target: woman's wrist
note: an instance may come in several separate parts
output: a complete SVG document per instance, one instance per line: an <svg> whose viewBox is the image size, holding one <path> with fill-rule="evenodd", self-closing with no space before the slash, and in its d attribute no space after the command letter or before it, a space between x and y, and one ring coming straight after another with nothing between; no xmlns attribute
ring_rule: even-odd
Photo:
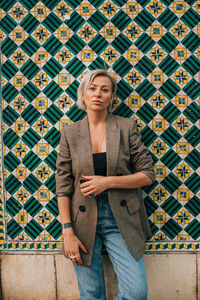
<svg viewBox="0 0 200 300"><path fill-rule="evenodd" d="M112 183L113 177L112 176L108 176L106 177L107 181L106 184L107 182L107 186L106 190L111 189L112 189Z"/></svg>
<svg viewBox="0 0 200 300"><path fill-rule="evenodd" d="M62 229L62 231L63 237L71 235L74 233L73 230L73 229L71 226L70 228L66 228Z"/></svg>

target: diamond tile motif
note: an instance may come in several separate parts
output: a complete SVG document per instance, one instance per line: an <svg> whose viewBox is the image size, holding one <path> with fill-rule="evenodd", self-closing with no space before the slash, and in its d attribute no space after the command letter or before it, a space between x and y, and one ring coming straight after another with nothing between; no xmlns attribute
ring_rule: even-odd
<svg viewBox="0 0 200 300"><path fill-rule="evenodd" d="M74 34L67 42L66 44L65 44L68 49L72 51L72 53L76 55L77 54L83 49L86 44L85 43L78 35ZM49 51L48 49L47 51Z"/></svg>
<svg viewBox="0 0 200 300"><path fill-rule="evenodd" d="M200 63L199 59L198 59L193 55L192 55L183 63L182 67L183 66L185 70L189 72L192 76L195 76L198 71L199 71L200 67Z"/></svg>
<svg viewBox="0 0 200 300"><path fill-rule="evenodd" d="M21 94L30 102L31 102L37 97L40 92L40 91L31 81L25 85L21 90Z"/></svg>
<svg viewBox="0 0 200 300"><path fill-rule="evenodd" d="M176 47L179 43L179 41L169 32L167 32L158 42L159 46L161 46L165 51L169 53L176 48Z"/></svg>
<svg viewBox="0 0 200 300"><path fill-rule="evenodd" d="M154 46L156 42L146 33L143 33L136 41L134 44L136 47L144 53L146 53Z"/></svg>
<svg viewBox="0 0 200 300"><path fill-rule="evenodd" d="M172 173L170 173L162 182L162 186L164 186L170 193L174 193L179 187L181 184L181 180L178 178Z"/></svg>
<svg viewBox="0 0 200 300"><path fill-rule="evenodd" d="M166 212L172 217L178 212L179 209L180 211L181 205L174 197L170 196L161 206L162 209Z"/></svg>
<svg viewBox="0 0 200 300"><path fill-rule="evenodd" d="M171 76L179 67L179 65L176 60L175 60L169 55L159 64L159 68L168 76Z"/></svg>
<svg viewBox="0 0 200 300"><path fill-rule="evenodd" d="M200 234L200 225L199 223L196 219L192 221L185 229L186 232L195 240L199 238Z"/></svg>
<svg viewBox="0 0 200 300"><path fill-rule="evenodd" d="M154 70L156 66L148 57L144 56L135 66L136 69L142 74L146 77Z"/></svg>
<svg viewBox="0 0 200 300"><path fill-rule="evenodd" d="M155 20L155 18L145 9L143 9L134 19L134 20L143 30L147 30L150 26Z"/></svg>
<svg viewBox="0 0 200 300"><path fill-rule="evenodd" d="M58 28L59 27L61 26L62 22L53 12L49 14L42 23L51 33L54 33Z"/></svg>
<svg viewBox="0 0 200 300"><path fill-rule="evenodd" d="M131 70L132 66L124 57L120 57L115 63L114 62L113 69L119 76L123 77Z"/></svg>
<svg viewBox="0 0 200 300"><path fill-rule="evenodd" d="M195 103L191 103L184 111L183 114L188 118L189 118L192 123L193 123L197 122L200 118L200 110L199 106Z"/></svg>
<svg viewBox="0 0 200 300"><path fill-rule="evenodd" d="M31 174L25 179L23 184L26 189L27 189L30 194L33 194L37 189L38 191L39 187L43 184L32 174Z"/></svg>
<svg viewBox="0 0 200 300"><path fill-rule="evenodd" d="M173 219L171 219L165 223L162 227L162 231L171 239L174 239L175 235L176 237L178 233L182 230L181 226L176 223Z"/></svg>
<svg viewBox="0 0 200 300"><path fill-rule="evenodd" d="M105 25L108 21L108 20L100 11L96 11L96 13L95 11L89 19L88 18L88 23L94 28L98 31L100 31Z"/></svg>
<svg viewBox="0 0 200 300"><path fill-rule="evenodd" d="M71 61L66 67L67 71L75 77L75 78L79 76L86 68L86 67L78 58L74 57Z"/></svg>
<svg viewBox="0 0 200 300"><path fill-rule="evenodd" d="M11 174L6 178L5 183L5 187L8 192L12 195L20 188L22 184L14 175Z"/></svg>
<svg viewBox="0 0 200 300"><path fill-rule="evenodd" d="M6 210L9 214L10 215L13 217L21 210L22 206L14 197L11 197L7 200L6 205Z"/></svg>
<svg viewBox="0 0 200 300"><path fill-rule="evenodd" d="M169 8L165 10L158 18L159 23L163 25L163 26L169 30L176 22L178 19L178 18Z"/></svg>
<svg viewBox="0 0 200 300"><path fill-rule="evenodd" d="M119 10L117 14L111 19L111 22L121 31L123 31L129 24L132 20L131 19L123 10Z"/></svg>
<svg viewBox="0 0 200 300"><path fill-rule="evenodd" d="M101 34L97 34L92 40L93 41L90 41L88 45L89 45L92 50L99 55L103 52L104 49L108 46L108 42L106 40Z"/></svg>
<svg viewBox="0 0 200 300"><path fill-rule="evenodd" d="M8 105L3 112L3 121L9 126L10 126L17 120L20 115L11 107Z"/></svg>
<svg viewBox="0 0 200 300"><path fill-rule="evenodd" d="M120 33L114 40L111 44L120 54L123 54L132 44L132 42L122 33Z"/></svg>
<svg viewBox="0 0 200 300"><path fill-rule="evenodd" d="M40 68L30 59L24 64L23 65L20 70L26 77L26 78L30 80L34 78L34 77L40 70Z"/></svg>
<svg viewBox="0 0 200 300"><path fill-rule="evenodd" d="M5 16L1 19L0 29L1 28L5 33L6 34L10 34L14 29L17 25L18 24L14 21L16 20L13 20L11 16L7 15Z"/></svg>
<svg viewBox="0 0 200 300"><path fill-rule="evenodd" d="M182 43L190 52L194 53L200 45L200 38L195 32L191 31L182 41Z"/></svg>
<svg viewBox="0 0 200 300"><path fill-rule="evenodd" d="M43 230L43 229L34 219L30 221L25 227L25 231L28 235L29 236L34 240Z"/></svg>
<svg viewBox="0 0 200 300"><path fill-rule="evenodd" d="M9 152L9 153L5 155L4 160L4 165L7 170L11 172L15 169L17 168L20 163L20 160L11 152Z"/></svg>
<svg viewBox="0 0 200 300"><path fill-rule="evenodd" d="M14 240L17 236L18 235L22 232L23 228L22 230L22 227L13 219L11 220L7 223L7 233L10 238Z"/></svg>
<svg viewBox="0 0 200 300"><path fill-rule="evenodd" d="M181 19L188 27L192 29L193 28L200 22L200 17L198 13L192 8L190 8L181 18Z"/></svg>
<svg viewBox="0 0 200 300"><path fill-rule="evenodd" d="M10 60L7 60L2 66L2 75L8 80L9 80L17 73L18 69Z"/></svg>
<svg viewBox="0 0 200 300"><path fill-rule="evenodd" d="M174 81L169 78L159 89L170 101L181 89Z"/></svg>
<svg viewBox="0 0 200 300"><path fill-rule="evenodd" d="M155 93L156 89L146 78L136 89L136 92L142 97L146 100L147 100Z"/></svg>
<svg viewBox="0 0 200 300"><path fill-rule="evenodd" d="M43 207L34 197L30 197L28 201L27 200L24 206L24 208L33 218Z"/></svg>
<svg viewBox="0 0 200 300"><path fill-rule="evenodd" d="M20 26L27 32L30 34L32 33L39 24L39 21L30 13L27 15L26 15L24 19L20 22Z"/></svg>
<svg viewBox="0 0 200 300"><path fill-rule="evenodd" d="M161 110L160 115L164 117L164 119L168 121L169 123L173 123L176 118L178 118L178 117L181 113L179 109L174 105L171 103L169 103Z"/></svg>
<svg viewBox="0 0 200 300"><path fill-rule="evenodd" d="M27 155L24 157L22 161L25 166L31 171L35 170L36 167L40 164L41 160L33 151L29 151Z"/></svg>
<svg viewBox="0 0 200 300"><path fill-rule="evenodd" d="M171 150L168 151L161 159L161 160L165 166L166 165L170 170L173 170L178 164L181 160L181 157L171 149Z"/></svg>
<svg viewBox="0 0 200 300"><path fill-rule="evenodd" d="M3 156L0 161L5 170L5 188L0 190L6 194L0 198L2 225L0 232L0 250L53 251L60 249L62 242L62 235L55 189L56 160L59 149L60 134L62 127L85 118L86 112L76 106L78 86L83 76L90 70L101 68L109 70L118 82L117 91L113 101L113 114L135 119L143 141L153 158L156 180L152 185L143 188L146 208L153 236L146 244L146 251L199 251L200 221L199 196L200 184L199 151L200 87L199 80L200 58L199 1L192 0L180 1L164 0L160 1L96 0L41 0L2 0L0 32L1 46L2 124ZM45 231L49 240L40 240ZM182 235L188 238L182 242ZM183 2L186 9L182 11ZM20 10L15 9L20 5Z"/></svg>
<svg viewBox="0 0 200 300"><path fill-rule="evenodd" d="M2 42L1 45L1 50L4 55L8 58L10 57L17 48L17 44L13 41L7 36Z"/></svg>

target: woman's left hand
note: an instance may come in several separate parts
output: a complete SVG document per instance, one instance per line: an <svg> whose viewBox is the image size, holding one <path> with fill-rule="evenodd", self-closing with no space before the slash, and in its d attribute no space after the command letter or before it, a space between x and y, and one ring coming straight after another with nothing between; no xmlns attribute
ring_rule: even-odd
<svg viewBox="0 0 200 300"><path fill-rule="evenodd" d="M80 190L83 196L87 196L87 197L91 198L98 195L108 189L108 177L100 176L90 176L82 175L83 179L87 182L82 183L80 186Z"/></svg>

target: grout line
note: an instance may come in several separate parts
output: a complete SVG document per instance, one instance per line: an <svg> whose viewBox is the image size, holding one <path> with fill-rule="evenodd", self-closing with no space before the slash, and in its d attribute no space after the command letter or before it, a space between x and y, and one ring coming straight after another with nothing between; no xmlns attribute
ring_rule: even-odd
<svg viewBox="0 0 200 300"><path fill-rule="evenodd" d="M54 262L54 269L55 283L55 290L56 296L55 300L58 300L58 295L57 280L57 271L56 262L55 255L53 256Z"/></svg>
<svg viewBox="0 0 200 300"><path fill-rule="evenodd" d="M0 300L3 300L3 296L2 293L3 295L2 290L2 271L1 269L2 265L2 261L0 256Z"/></svg>
<svg viewBox="0 0 200 300"><path fill-rule="evenodd" d="M4 152L3 133L3 110L2 91L2 84L1 80L2 74L1 55L2 55L1 48L0 50L0 143L1 147L0 152L0 160L1 158L0 164L1 182L1 191L3 210L3 217L4 231L3 235L4 239L4 243L5 243L7 235L7 228L6 217L5 206L6 208L5 201L5 185L4 166L4 158L3 156ZM8 249L3 249L6 250Z"/></svg>
<svg viewBox="0 0 200 300"><path fill-rule="evenodd" d="M199 294L198 296L199 289L199 285L198 280L199 282L198 273L198 256L196 253L196 300L199 300Z"/></svg>

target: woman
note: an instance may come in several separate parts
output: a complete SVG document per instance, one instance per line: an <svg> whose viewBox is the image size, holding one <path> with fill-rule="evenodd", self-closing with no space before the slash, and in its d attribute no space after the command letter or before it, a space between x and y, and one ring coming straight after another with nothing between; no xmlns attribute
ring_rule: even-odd
<svg viewBox="0 0 200 300"><path fill-rule="evenodd" d="M149 225L141 195L140 187L152 184L154 177L151 157L142 142L134 120L112 115L108 112L116 89L116 84L114 79L107 71L98 69L88 73L81 81L78 91L78 106L87 111L87 115L84 119L63 128L61 133L60 150L57 160L56 190L61 221L63 227L64 249L64 254L73 262L78 282L81 300L106 299L105 286L103 272L101 251L103 243L106 248L118 278L119 296L115 299L147 299L147 280L142 256L145 248L145 239L151 236Z"/></svg>

